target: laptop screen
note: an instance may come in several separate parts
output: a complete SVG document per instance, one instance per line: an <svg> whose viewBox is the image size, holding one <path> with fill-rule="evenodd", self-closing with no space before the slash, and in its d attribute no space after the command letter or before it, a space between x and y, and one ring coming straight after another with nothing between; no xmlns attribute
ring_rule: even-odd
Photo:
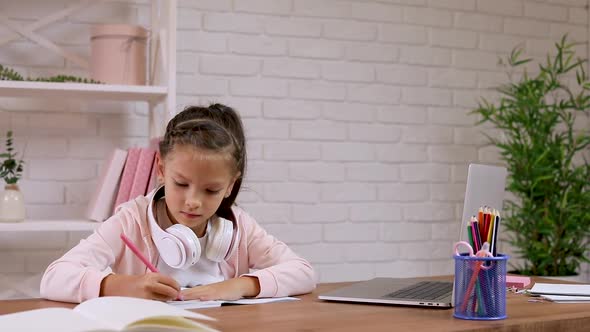
<svg viewBox="0 0 590 332"><path fill-rule="evenodd" d="M468 241L467 228L470 218L478 213L479 207L488 206L496 209L501 213L502 209L507 171L505 167L488 165L474 164L469 165L467 180L464 202L462 217L461 221L460 240L464 241Z"/></svg>

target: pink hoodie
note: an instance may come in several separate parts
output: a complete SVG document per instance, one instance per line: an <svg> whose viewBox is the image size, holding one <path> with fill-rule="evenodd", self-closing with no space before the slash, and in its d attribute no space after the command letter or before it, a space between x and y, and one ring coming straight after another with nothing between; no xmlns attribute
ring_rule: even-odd
<svg viewBox="0 0 590 332"><path fill-rule="evenodd" d="M119 206L116 213L102 224L95 232L61 257L49 265L42 278L40 288L41 297L52 300L78 303L99 296L101 282L109 273L128 274L145 274L148 268L124 245L119 234L124 233L155 266L159 255L151 237L146 211L153 192L146 196L141 196ZM220 267L225 279L248 275L257 277L260 284L260 292L257 297L281 297L311 292L315 288L316 279L312 266L305 260L296 255L287 245L270 235L250 216L243 210L234 206L232 210L236 218L240 234L238 248L227 260L220 263Z"/></svg>

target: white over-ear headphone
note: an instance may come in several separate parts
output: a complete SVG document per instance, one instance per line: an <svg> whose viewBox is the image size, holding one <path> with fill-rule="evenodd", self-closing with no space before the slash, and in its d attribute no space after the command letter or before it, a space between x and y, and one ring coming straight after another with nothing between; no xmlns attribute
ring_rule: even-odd
<svg viewBox="0 0 590 332"><path fill-rule="evenodd" d="M151 231L152 238L164 262L171 267L179 269L186 269L197 263L201 255L202 250L198 239L196 235L189 227L179 224L175 224L167 228L165 231L160 228L154 216L154 203L166 194L163 185L156 190L149 203L147 216ZM237 247L238 233L238 229L236 223L226 219L214 215L211 221L205 253L207 258L216 262L220 262L231 256Z"/></svg>

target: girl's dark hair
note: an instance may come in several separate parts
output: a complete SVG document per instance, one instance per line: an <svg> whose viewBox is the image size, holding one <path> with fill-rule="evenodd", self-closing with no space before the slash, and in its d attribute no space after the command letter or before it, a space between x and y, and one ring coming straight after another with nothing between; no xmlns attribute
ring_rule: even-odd
<svg viewBox="0 0 590 332"><path fill-rule="evenodd" d="M194 106L189 106L179 113L168 123L164 137L159 144L159 149L162 160L178 145L186 145L222 153L227 153L235 160L235 172L241 172L233 187L230 195L222 200L221 204L216 213L221 217L228 219L234 219L231 210L241 186L243 177L245 173L246 157L245 137L242 122L236 111L230 107L220 104L212 104L208 107Z"/></svg>

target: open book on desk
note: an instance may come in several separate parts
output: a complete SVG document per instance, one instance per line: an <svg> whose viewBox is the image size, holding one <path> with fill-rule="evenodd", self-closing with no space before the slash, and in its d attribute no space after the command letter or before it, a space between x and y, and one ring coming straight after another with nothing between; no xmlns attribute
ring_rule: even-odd
<svg viewBox="0 0 590 332"><path fill-rule="evenodd" d="M74 309L60 308L50 308L38 309L0 316L0 331L36 332L41 331L82 332L147 331L201 331L210 332L217 331L204 324L188 319L214 320L207 316L172 306L163 302L127 297L99 297L84 302L78 305Z"/></svg>
<svg viewBox="0 0 590 332"><path fill-rule="evenodd" d="M197 309L204 308L219 307L223 305L237 305L260 304L265 303L278 302L295 301L300 299L293 297L280 297L276 298L244 298L232 301L226 300L202 301L198 300L176 301L170 301L166 303L176 307L184 309Z"/></svg>

